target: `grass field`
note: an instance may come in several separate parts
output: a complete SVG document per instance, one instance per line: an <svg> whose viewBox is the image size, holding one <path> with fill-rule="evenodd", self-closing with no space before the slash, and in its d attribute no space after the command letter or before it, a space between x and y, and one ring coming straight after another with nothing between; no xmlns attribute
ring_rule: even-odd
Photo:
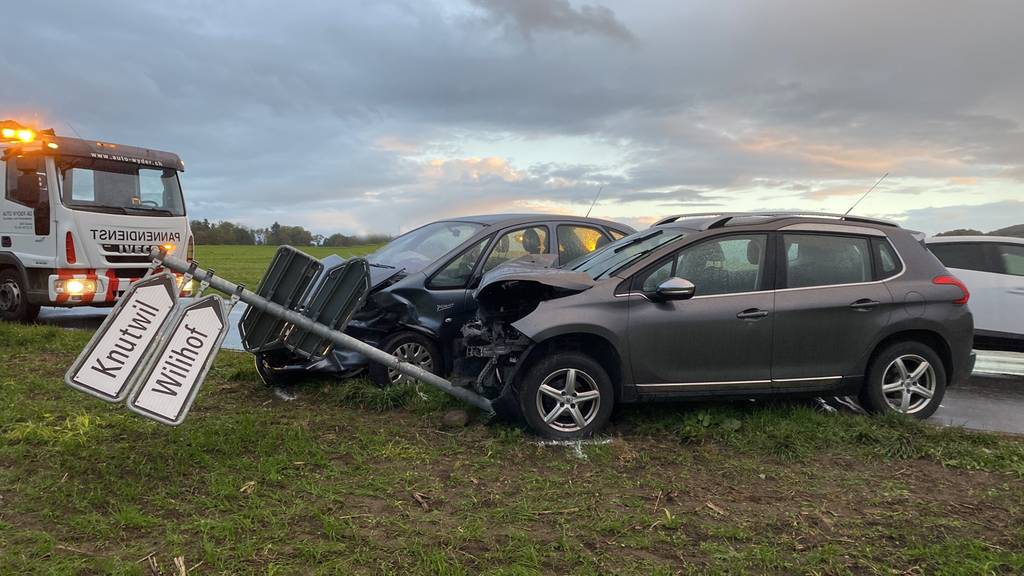
<svg viewBox="0 0 1024 576"><path fill-rule="evenodd" d="M259 383L247 355L222 352L186 424L165 428L66 388L60 378L90 334L47 327L0 324L0 500L0 574L154 574L151 559L163 574L175 574L175 556L194 574L751 574L1024 574L1024 440L889 419L829 414L795 404L661 405L623 409L600 442L575 446L547 445L509 425L484 423L476 413L467 428L444 429L439 417L455 405L444 396L410 387L381 391L361 381L312 381L293 390L299 398L287 402ZM200 247L198 259L220 271L258 258L235 248L221 252L233 262L215 261L215 251ZM238 266L239 275L262 267Z"/></svg>
<svg viewBox="0 0 1024 576"><path fill-rule="evenodd" d="M201 267L213 267L220 276L236 283L243 283L251 290L255 291L261 278L276 250L277 246L249 246L214 245L210 246L196 246L195 257ZM345 257L356 255L363 255L377 249L377 245L352 247L322 247L310 246L297 248L315 257L320 258L333 254Z"/></svg>

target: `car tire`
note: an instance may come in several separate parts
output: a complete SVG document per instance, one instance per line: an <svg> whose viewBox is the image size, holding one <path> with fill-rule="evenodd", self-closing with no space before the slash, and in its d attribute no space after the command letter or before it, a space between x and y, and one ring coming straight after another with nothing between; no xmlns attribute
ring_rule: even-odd
<svg viewBox="0 0 1024 576"><path fill-rule="evenodd" d="M576 352L562 352L542 358L527 370L518 387L520 411L528 427L541 437L558 440L572 440L590 437L605 426L609 420L615 404L614 389L606 372L600 364L587 355Z"/></svg>
<svg viewBox="0 0 1024 576"><path fill-rule="evenodd" d="M944 396L947 382L947 375L942 361L933 349L924 343L913 341L905 341L891 344L877 354L869 366L865 382L859 397L861 405L868 411L875 414L895 412L902 413L920 420L927 419L937 410Z"/></svg>
<svg viewBox="0 0 1024 576"><path fill-rule="evenodd" d="M17 270L8 268L0 271L0 318L6 321L29 323L37 318L40 311L40 306L29 303L27 297L27 287L22 276Z"/></svg>
<svg viewBox="0 0 1024 576"><path fill-rule="evenodd" d="M434 340L424 335L414 332L401 332L386 338L380 349L397 358L415 364L432 373L440 375L442 371L443 362L438 345ZM368 370L371 381L377 386L382 388L411 381L408 377L399 373L393 369L376 362L370 361Z"/></svg>

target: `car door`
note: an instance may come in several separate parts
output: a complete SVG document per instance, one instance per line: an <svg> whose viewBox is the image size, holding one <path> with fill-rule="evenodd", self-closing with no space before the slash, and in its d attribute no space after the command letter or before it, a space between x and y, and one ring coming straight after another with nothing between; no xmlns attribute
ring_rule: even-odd
<svg viewBox="0 0 1024 576"><path fill-rule="evenodd" d="M877 279L872 256L872 240L867 236L798 232L784 232L777 235L777 289L775 295L775 317L772 360L772 378L776 388L825 387L839 382L843 376L860 376L863 371L863 359L890 318L893 299L883 281ZM883 237L875 242L884 242L889 255L897 253ZM900 261L898 269L891 270L893 277L903 269Z"/></svg>
<svg viewBox="0 0 1024 576"><path fill-rule="evenodd" d="M4 181L4 192L2 204L3 219L2 246L0 250L15 252L28 266L54 266L56 250L55 235L51 234L51 216L50 195L45 158L38 156L16 156L7 160Z"/></svg>
<svg viewBox="0 0 1024 576"><path fill-rule="evenodd" d="M431 275L424 284L425 290L412 290L401 295L410 299L420 314L419 319L420 323L436 332L446 350L452 340L460 336L459 331L462 325L472 317L476 309L475 302L470 294L476 273L480 266L483 254L493 236L487 236L473 242Z"/></svg>
<svg viewBox="0 0 1024 576"><path fill-rule="evenodd" d="M981 332L1003 332L1006 324L1007 311L1004 307L1008 299L1008 287L995 242L941 242L928 244L929 250L959 279L963 282L971 293L970 308L974 318L975 330Z"/></svg>
<svg viewBox="0 0 1024 576"><path fill-rule="evenodd" d="M723 387L734 389L765 387L770 384L771 340L773 317L773 301L766 255L768 235L763 233L717 236L686 247L637 274L632 281L629 314L628 343L634 378L640 393L666 394L713 390ZM695 284L695 295L689 300L658 301L653 293L659 284L671 277L683 278Z"/></svg>

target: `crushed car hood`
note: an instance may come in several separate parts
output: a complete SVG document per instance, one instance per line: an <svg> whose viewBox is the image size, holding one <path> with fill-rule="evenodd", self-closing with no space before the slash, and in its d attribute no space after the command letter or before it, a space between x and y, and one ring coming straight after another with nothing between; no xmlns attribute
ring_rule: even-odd
<svg viewBox="0 0 1024 576"><path fill-rule="evenodd" d="M555 261L555 255L535 255L521 258L505 263L484 275L480 285L473 295L481 304L496 298L500 298L499 294L511 296L519 295L517 288L526 285L549 288L549 297L557 297L581 292L594 286L595 282L588 274L565 269L551 267Z"/></svg>

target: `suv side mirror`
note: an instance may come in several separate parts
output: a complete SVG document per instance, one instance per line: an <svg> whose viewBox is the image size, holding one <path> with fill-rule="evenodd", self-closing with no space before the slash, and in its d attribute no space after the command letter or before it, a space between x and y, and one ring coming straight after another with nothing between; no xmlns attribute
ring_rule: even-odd
<svg viewBox="0 0 1024 576"><path fill-rule="evenodd" d="M674 277L666 280L657 286L655 293L659 300L665 301L676 300L685 300L694 296L696 289L693 283L685 279Z"/></svg>

